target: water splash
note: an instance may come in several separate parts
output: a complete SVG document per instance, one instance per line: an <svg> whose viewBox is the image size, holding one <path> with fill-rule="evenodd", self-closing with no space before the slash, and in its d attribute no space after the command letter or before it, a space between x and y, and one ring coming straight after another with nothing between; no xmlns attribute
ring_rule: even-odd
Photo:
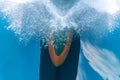
<svg viewBox="0 0 120 80"><path fill-rule="evenodd" d="M112 15L113 14L117 13L120 9L120 0L84 0L84 2L93 8L95 8L97 11L102 12L107 12L107 13Z"/></svg>
<svg viewBox="0 0 120 80"><path fill-rule="evenodd" d="M98 28L98 27L102 29L101 25L97 25L97 27L93 24L97 24L104 22L105 22L104 28L106 29L106 28L112 31L113 30L114 18L115 18L109 11L110 7L106 5L112 5L117 7L117 8L113 9L115 10L114 15L118 11L118 6L116 2L115 4L115 0L114 3L105 2L106 6L103 7L107 7L105 9L100 6L96 6L102 4L97 0L95 5L94 1L90 1L91 4L87 4L89 3L89 0L85 1L86 0L76 0L73 5L72 3L73 3L72 1L65 4L57 4L57 0L55 5L55 3L52 3L56 1L54 0L32 0L0 0L0 12L2 12L6 18L7 17L10 24L7 28L12 30L17 34L19 34L21 38L25 38L29 40L32 36L37 36L46 35L46 39L48 35L48 34L58 30L58 29L62 29L61 30L66 27L73 27L79 31L80 32L84 32L88 30L94 28L92 29ZM61 6L61 5L64 7L57 7L56 5ZM99 23L97 23L95 22L99 20ZM64 6L67 4L69 6ZM104 17L104 19L100 18L103 17ZM105 32L104 29L103 31ZM102 33L102 31L100 32ZM106 11L108 12L105 12Z"/></svg>
<svg viewBox="0 0 120 80"><path fill-rule="evenodd" d="M113 52L106 49L97 47L93 45L88 42L83 42L82 40L82 46L85 57L87 58L91 67L97 72L101 75L104 80L120 80L120 76L119 78L120 72L120 67L119 69L120 65L120 62L114 54Z"/></svg>
<svg viewBox="0 0 120 80"><path fill-rule="evenodd" d="M0 12L2 12L3 13L5 18L8 17L8 21L10 24L7 28L12 30L16 33L15 34L21 35L20 36L23 40L24 38L29 40L31 37L35 36L39 37L41 36L44 38L48 38L49 35L55 31L59 30L60 29L61 30L66 27L73 27L82 34L90 30L91 30L96 33L97 36L102 36L107 32L115 31L114 30L116 24L115 20L116 18L116 14L118 14L120 9L119 2L120 4L120 1L118 0L75 0L74 4L73 5L71 1L68 5L68 6L63 5L62 4L63 8L55 6L60 4L54 3L53 4L53 0L52 1L50 0L0 0ZM113 80L119 80L120 72L119 68L120 64L116 57L112 54L114 53L108 50L99 48L94 46L87 42L82 42L82 45L85 57L89 60L89 63L92 67L95 70L106 80L106 79ZM84 76L84 73L79 69L77 80L84 80L83 76ZM83 74L82 76L81 74L82 72ZM111 60L112 57L112 62ZM110 63L107 62L109 61Z"/></svg>

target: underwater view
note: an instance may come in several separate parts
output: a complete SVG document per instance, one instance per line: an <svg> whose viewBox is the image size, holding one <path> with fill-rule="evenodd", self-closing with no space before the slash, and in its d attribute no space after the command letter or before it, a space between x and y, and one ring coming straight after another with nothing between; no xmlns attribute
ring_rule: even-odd
<svg viewBox="0 0 120 80"><path fill-rule="evenodd" d="M64 29L67 28L71 28L75 30L80 36L80 42L81 44L79 56L79 60L76 80L120 80L120 0L0 0L0 80L40 80L38 79L42 76L39 76L40 68L40 62L41 48L41 44L40 40L47 41L49 40L49 36L54 33ZM61 37L58 38L62 38L62 35Z"/></svg>

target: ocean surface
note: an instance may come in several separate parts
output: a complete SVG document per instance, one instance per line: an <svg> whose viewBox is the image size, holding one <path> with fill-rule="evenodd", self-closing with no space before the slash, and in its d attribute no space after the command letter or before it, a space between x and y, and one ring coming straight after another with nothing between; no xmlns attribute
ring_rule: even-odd
<svg viewBox="0 0 120 80"><path fill-rule="evenodd" d="M45 1L39 0L0 0L0 80L39 80L40 55L40 39L46 39L49 35L49 33L53 33L53 32L58 30L58 29L62 30L62 28L69 27L75 28L78 33L80 34L81 38L81 48L78 70L78 74L76 78L76 80L120 80L120 10L119 12L120 8L120 1L114 0L108 1L110 0L96 0L98 1L90 0L43 0Z"/></svg>

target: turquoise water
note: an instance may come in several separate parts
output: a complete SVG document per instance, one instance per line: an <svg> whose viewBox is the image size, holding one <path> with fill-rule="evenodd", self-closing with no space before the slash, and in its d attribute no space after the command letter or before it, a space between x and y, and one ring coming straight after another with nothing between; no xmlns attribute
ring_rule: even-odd
<svg viewBox="0 0 120 80"><path fill-rule="evenodd" d="M0 38L1 36L0 43L0 80L38 80L39 76L38 78L39 72L39 57L40 55L39 42L38 40L34 40L34 39L30 41L26 46L26 43L24 42L20 42L18 36L15 35L12 31L6 30L5 26L8 24L5 19L4 21L1 14L0 16Z"/></svg>
<svg viewBox="0 0 120 80"><path fill-rule="evenodd" d="M39 75L40 53L40 43L38 37L39 36L48 34L50 29L48 25L54 29L58 28L59 29L65 26L75 26L80 29L79 30L81 38L81 49L78 70L77 80L120 80L120 48L120 26L119 24L120 22L119 11L116 16L117 17L111 18L114 15L111 15L107 12L98 8L97 7L98 11L92 7L92 8L86 4L81 3L77 4L79 0L74 1L70 0L69 5L65 6L65 10L60 6L62 3L59 5L59 2L55 2L55 0L52 0L54 4L59 6L60 7L56 9L54 6L50 7L53 4L49 3L45 5L47 5L47 9L45 9L42 5L31 0L31 3L27 3L27 0L26 1L26 5L21 3L18 5L19 2L14 5L7 4L10 8L6 8L7 6L2 7L0 6L0 56L0 80L39 80ZM69 11L69 7L70 8L75 5L79 5L76 7ZM113 21L113 22L112 28L109 24L109 20ZM2 8L3 10L8 9L6 11L2 12ZM67 14L68 11L71 14ZM48 1L50 0L46 0L44 1ZM57 15L57 11L59 12ZM65 1L64 6L66 3ZM52 23L54 22L55 24ZM43 32L45 31L46 33Z"/></svg>

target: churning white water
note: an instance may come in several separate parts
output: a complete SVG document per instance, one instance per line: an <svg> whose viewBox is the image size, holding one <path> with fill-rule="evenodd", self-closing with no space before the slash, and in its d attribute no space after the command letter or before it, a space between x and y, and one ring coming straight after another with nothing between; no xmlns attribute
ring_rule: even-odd
<svg viewBox="0 0 120 80"><path fill-rule="evenodd" d="M8 21L10 25L6 28L13 31L20 36L20 39L25 39L29 40L30 38L34 36L42 38L46 38L55 31L60 30L61 30L66 27L70 28L71 27L73 28L80 33L81 36L85 36L81 34L88 32L86 31L92 30L98 36L104 36L105 33L109 32L114 31L115 27L115 25L119 25L115 21L120 9L120 0L67 0L69 1L61 0L0 0L0 11ZM82 41L82 46L85 57L88 59L89 63L94 70L100 74L104 80L119 80L118 74L120 71L119 67L120 65L119 61L117 59L112 52L105 49L97 48L90 44L90 43ZM84 80L86 79L82 77L86 74L79 69L77 80ZM107 61L110 61L110 63L107 63ZM111 61L112 57L113 61Z"/></svg>
<svg viewBox="0 0 120 80"><path fill-rule="evenodd" d="M108 30L113 30L114 21L116 16L115 15L119 10L119 5L117 0L111 0L113 1L107 0L96 0L98 1L90 0L74 0L76 1L70 0L65 2L64 0L63 1L49 0L9 0L0 0L0 13L1 11L4 15L4 17L7 17L10 24L7 28L12 30L17 34L19 34L21 38L30 38L33 36L40 36L41 34L44 35L48 36L48 33L52 33L52 32L57 30L58 29L62 29L65 27L73 27L77 29L82 32L89 28L96 28L96 30L100 27L96 27L100 25L103 21L105 25L103 25L104 31L101 25L100 29L102 29L101 32L99 31L97 32L101 33L105 32L105 30L110 29ZM99 21L99 22L97 21L98 19ZM94 25L96 24L97 26ZM105 6L102 6L103 5Z"/></svg>
<svg viewBox="0 0 120 80"><path fill-rule="evenodd" d="M85 56L89 61L89 63L93 69L99 73L99 75L101 75L104 80L120 80L120 67L119 69L120 65L120 62L117 58L112 51L102 48L100 48L96 46L94 46L88 42L81 42L82 44L83 51Z"/></svg>

